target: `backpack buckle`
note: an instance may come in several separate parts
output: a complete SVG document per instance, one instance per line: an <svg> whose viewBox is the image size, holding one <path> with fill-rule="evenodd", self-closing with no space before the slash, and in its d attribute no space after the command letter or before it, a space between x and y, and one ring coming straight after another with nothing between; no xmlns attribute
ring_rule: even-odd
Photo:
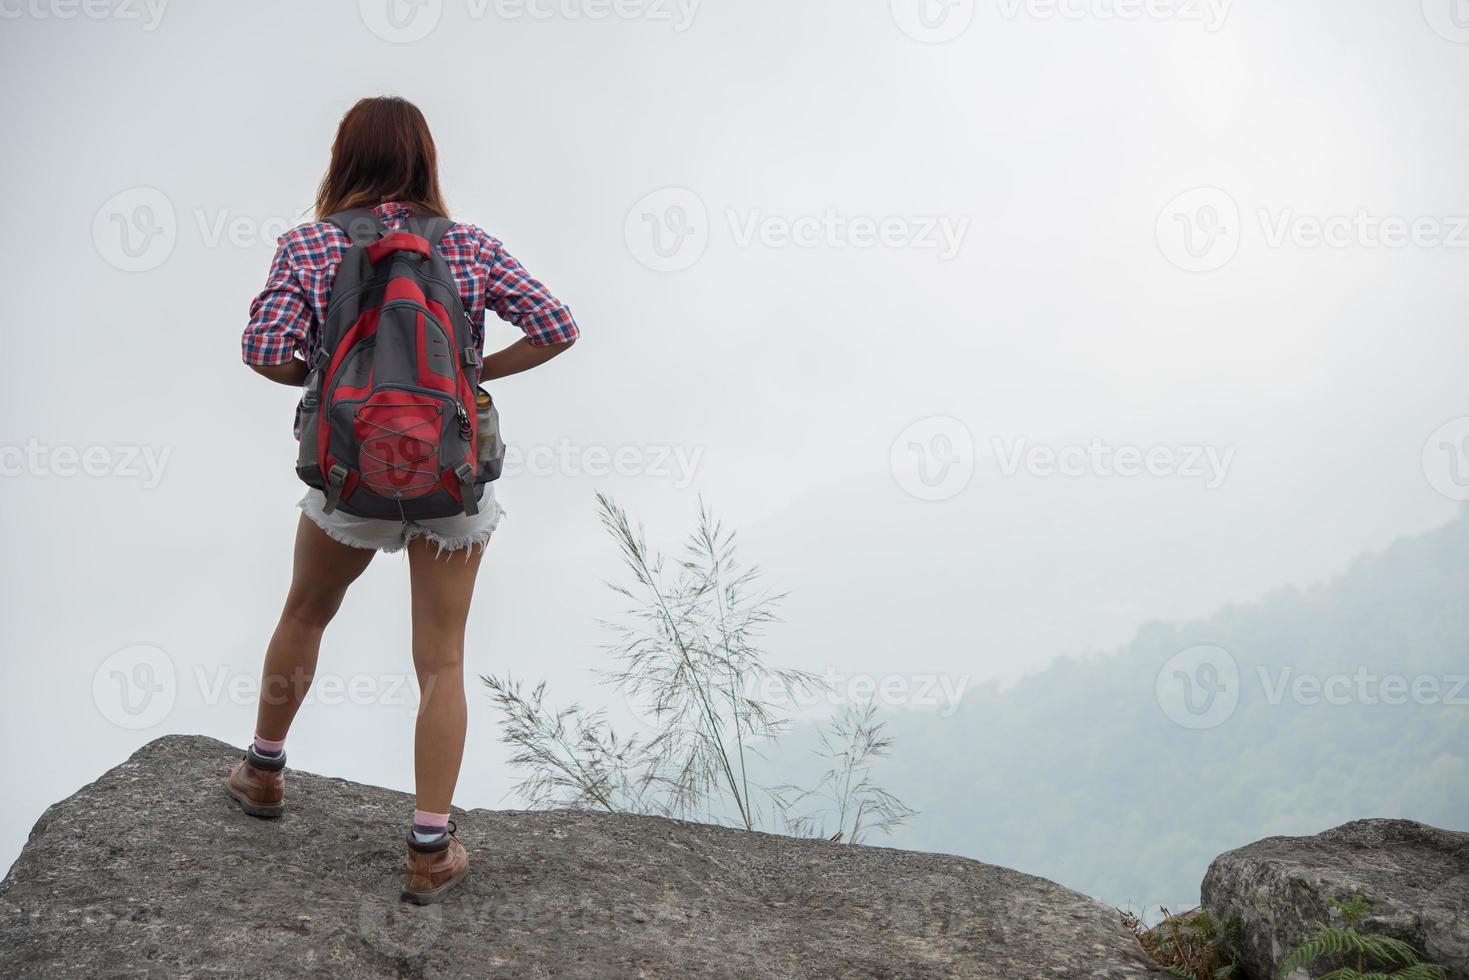
<svg viewBox="0 0 1469 980"><path fill-rule="evenodd" d="M475 470L465 462L461 462L455 466L454 471L460 482L461 488L461 499L465 514L469 516L477 515L479 511L479 505L475 489Z"/></svg>
<svg viewBox="0 0 1469 980"><path fill-rule="evenodd" d="M344 484L348 475L348 470L344 465L337 463L330 468L327 474L328 487L324 509L324 514L331 514L336 508L341 498Z"/></svg>

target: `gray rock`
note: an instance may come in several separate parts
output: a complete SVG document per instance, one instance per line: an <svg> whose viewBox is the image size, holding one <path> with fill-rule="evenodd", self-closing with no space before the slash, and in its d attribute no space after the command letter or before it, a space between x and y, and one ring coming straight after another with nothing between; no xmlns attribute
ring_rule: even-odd
<svg viewBox="0 0 1469 980"><path fill-rule="evenodd" d="M1244 946L1239 956L1247 980L1274 980L1283 957L1314 933L1318 920L1340 927L1343 922L1326 904L1327 898L1345 902L1360 894L1373 905L1358 927L1361 932L1388 935L1415 945L1428 961L1447 967L1452 980L1469 980L1469 834L1446 831L1403 819L1356 820L1313 837L1273 837L1221 855L1211 864L1202 886L1203 906L1219 918L1240 917Z"/></svg>
<svg viewBox="0 0 1469 980"><path fill-rule="evenodd" d="M460 837L473 857L470 875L443 905L420 908L399 903L403 840L413 801L402 793L294 771L287 773L287 814L274 822L247 817L227 798L222 780L240 751L210 738L163 737L43 815L0 889L0 974L16 978L175 977L647 977L845 977L1122 978L1163 976L1120 925L1116 910L1046 880L957 857L810 841L656 818L574 812L473 811L456 814Z"/></svg>

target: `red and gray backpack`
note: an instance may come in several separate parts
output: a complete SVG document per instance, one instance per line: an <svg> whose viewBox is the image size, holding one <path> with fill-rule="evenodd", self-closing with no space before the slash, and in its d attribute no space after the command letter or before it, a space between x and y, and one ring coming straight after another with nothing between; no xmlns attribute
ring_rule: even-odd
<svg viewBox="0 0 1469 980"><path fill-rule="evenodd" d="M477 513L484 484L499 477L503 450L497 434L480 430L496 428L492 406L477 407L477 383L481 364L478 341L451 271L436 246L453 224L449 219L410 217L399 230L388 229L371 210L343 211L326 219L347 234L352 244L338 267L301 403L298 473L303 481L325 493L327 513L338 508L351 515L407 521Z"/></svg>

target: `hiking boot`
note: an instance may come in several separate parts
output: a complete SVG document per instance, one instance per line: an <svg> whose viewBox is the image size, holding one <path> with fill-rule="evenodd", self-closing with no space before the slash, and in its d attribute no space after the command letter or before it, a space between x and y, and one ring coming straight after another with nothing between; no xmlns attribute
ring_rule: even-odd
<svg viewBox="0 0 1469 980"><path fill-rule="evenodd" d="M406 882L401 895L402 900L421 905L433 904L442 901L446 894L466 876L469 862L467 852L454 835L456 826L451 822L445 836L433 843L423 844L416 841L410 831L407 843Z"/></svg>
<svg viewBox="0 0 1469 980"><path fill-rule="evenodd" d="M244 757L232 768L227 781L228 791L245 813L255 817L270 818L279 817L284 811L283 797L285 757L284 753L277 758L268 758L257 754L253 745L247 749Z"/></svg>

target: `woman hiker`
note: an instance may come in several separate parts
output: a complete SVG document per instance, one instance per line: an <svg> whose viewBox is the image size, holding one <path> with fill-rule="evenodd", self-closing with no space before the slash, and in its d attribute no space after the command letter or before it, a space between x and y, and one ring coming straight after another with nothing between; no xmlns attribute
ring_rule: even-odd
<svg viewBox="0 0 1469 980"><path fill-rule="evenodd" d="M265 654L255 732L244 757L228 775L228 790L248 815L273 818L283 813L285 746L288 730L313 677L324 630L376 551L406 551L411 583L412 656L422 697L414 738L416 806L407 838L407 876L401 897L420 904L437 901L468 872L468 857L448 819L467 732L463 663L466 621L480 559L501 515L489 478L477 470L469 418L478 384L538 367L567 349L579 335L573 316L490 235L475 225L451 222L441 193L434 142L422 112L399 97L360 100L341 120L315 204L316 219L282 236L264 288L254 301L242 344L244 362L270 381L306 389L296 421L309 490L300 502L290 590ZM484 357L483 325L486 309L522 329L524 338ZM345 424L338 412L314 412L324 383L328 396L348 404ZM382 383L392 371L414 371L422 386ZM355 294L330 310L335 286L349 277ZM338 323L344 303L363 312L344 334ZM364 358L344 357L348 346L367 349L363 331L377 331ZM436 468L447 453L451 464L439 482ZM353 414L350 384L364 400ZM461 349L443 350L456 337L469 342ZM453 283L430 274L446 266Z"/></svg>

